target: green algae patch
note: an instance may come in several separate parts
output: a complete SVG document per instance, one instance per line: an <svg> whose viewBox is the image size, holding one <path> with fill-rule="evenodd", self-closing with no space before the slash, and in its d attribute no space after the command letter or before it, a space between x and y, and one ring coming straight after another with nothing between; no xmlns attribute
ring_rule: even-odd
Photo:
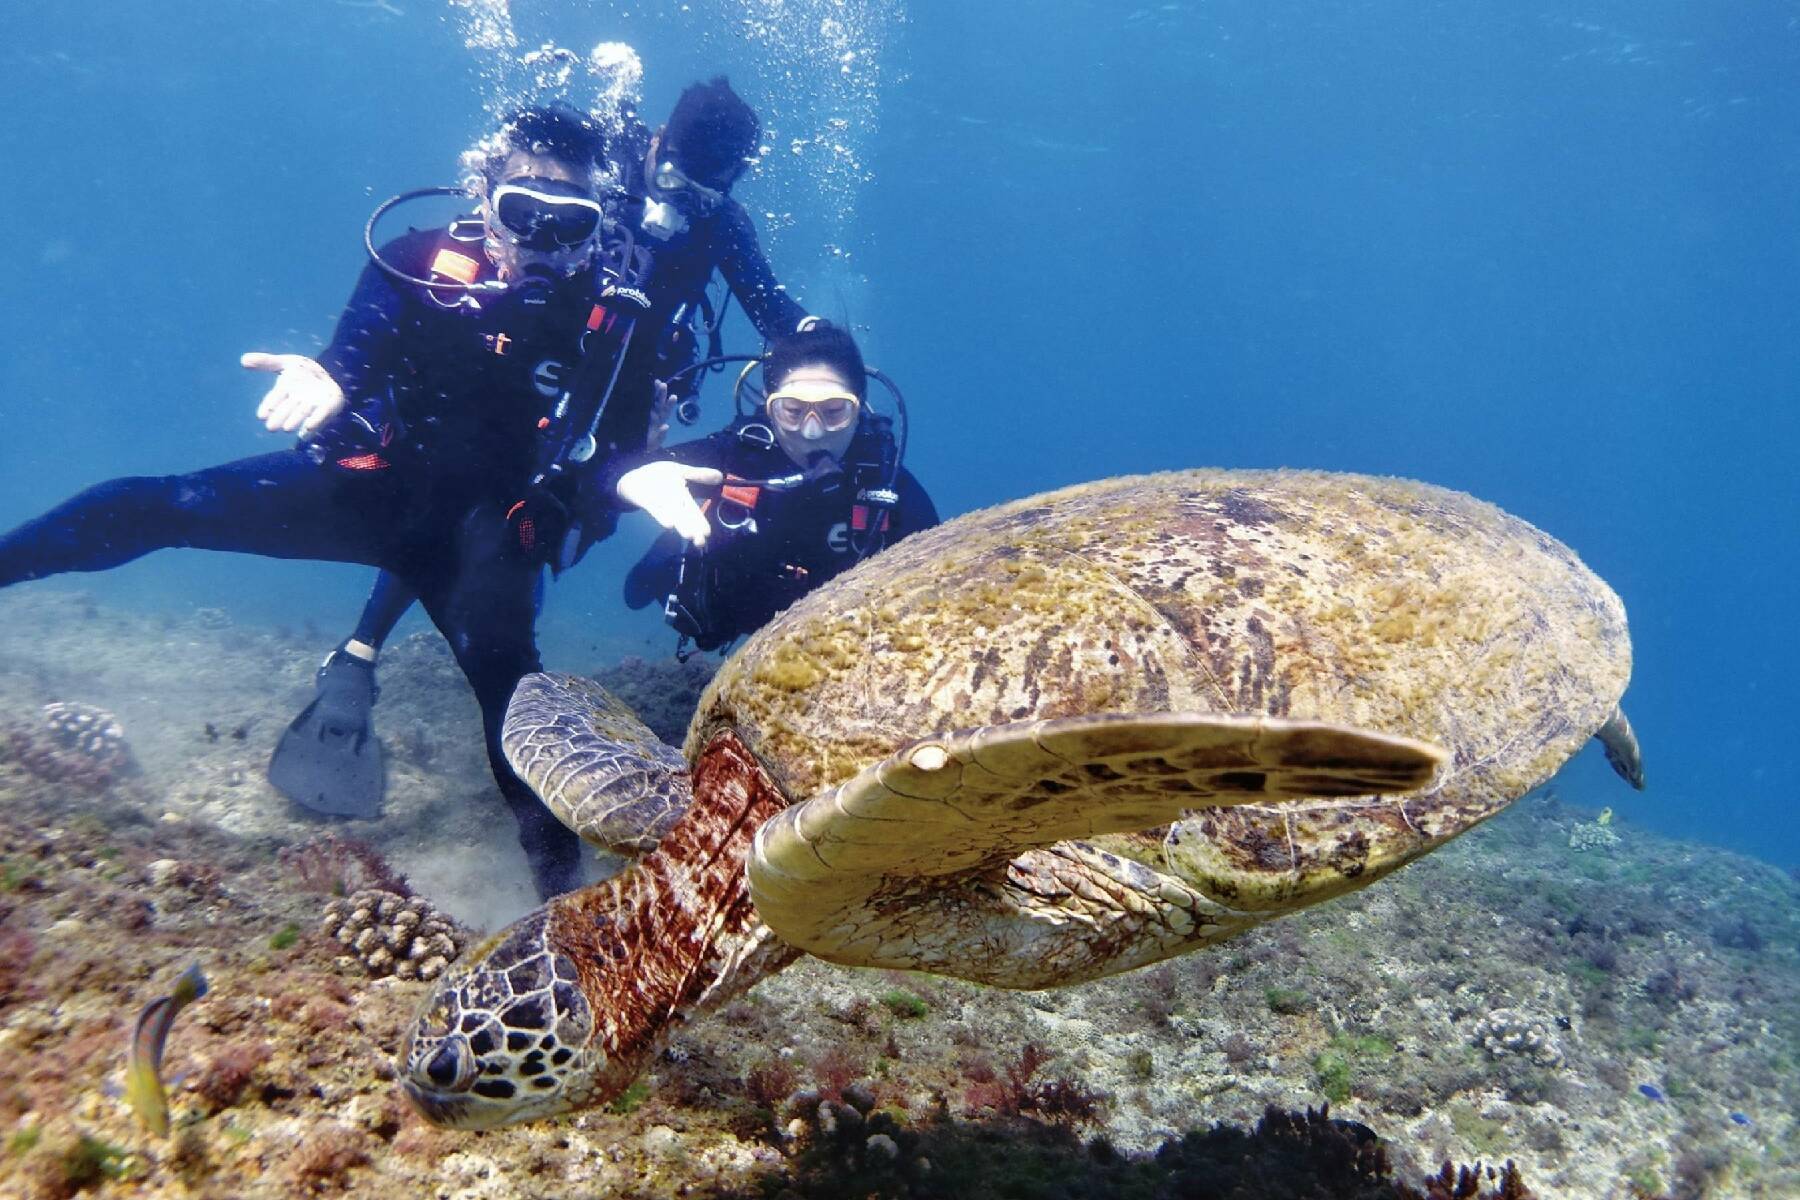
<svg viewBox="0 0 1800 1200"><path fill-rule="evenodd" d="M605 1106L608 1112L620 1115L630 1114L642 1105L650 1094L650 1086L642 1080L633 1082L622 1092Z"/></svg>

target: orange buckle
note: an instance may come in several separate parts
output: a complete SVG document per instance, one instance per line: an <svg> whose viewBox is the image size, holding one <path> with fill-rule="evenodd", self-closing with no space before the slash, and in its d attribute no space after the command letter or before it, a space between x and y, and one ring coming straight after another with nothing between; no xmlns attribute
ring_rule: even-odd
<svg viewBox="0 0 1800 1200"><path fill-rule="evenodd" d="M721 488L721 499L732 501L747 509L755 509L760 493L760 487L726 484Z"/></svg>
<svg viewBox="0 0 1800 1200"><path fill-rule="evenodd" d="M430 269L432 273L442 275L454 281L466 285L471 284L479 277L480 265L476 260L449 249L440 249L433 258Z"/></svg>

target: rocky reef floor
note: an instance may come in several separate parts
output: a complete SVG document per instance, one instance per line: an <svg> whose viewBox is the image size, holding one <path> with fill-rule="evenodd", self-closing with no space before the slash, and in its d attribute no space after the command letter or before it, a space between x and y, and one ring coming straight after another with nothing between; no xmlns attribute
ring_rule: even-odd
<svg viewBox="0 0 1800 1200"><path fill-rule="evenodd" d="M371 976L320 925L330 895L369 883L367 845L449 917L491 929L531 906L528 877L482 758L475 708L440 642L421 634L385 657L378 721L390 761L389 798L379 822L322 822L271 791L261 773L279 731L310 695L320 639L236 626L220 612L148 619L45 588L0 595L0 1057L0 1195L132 1197L1211 1196L1800 1197L1800 881L1769 865L1707 846L1661 838L1549 788L1390 879L1217 948L1111 981L1048 993L1006 993L920 976L801 964L675 1036L644 1080L609 1108L526 1128L476 1134L441 1132L416 1118L393 1089L391 1059L425 984ZM180 1016L168 1046L172 1135L149 1135L122 1098L127 1039L135 1014L198 961L212 990ZM677 726L705 671L629 661L601 675L663 731ZM59 742L45 704L95 705L117 719L120 747ZM1440 1164L1511 1162L1518 1174L1440 1175Z"/></svg>

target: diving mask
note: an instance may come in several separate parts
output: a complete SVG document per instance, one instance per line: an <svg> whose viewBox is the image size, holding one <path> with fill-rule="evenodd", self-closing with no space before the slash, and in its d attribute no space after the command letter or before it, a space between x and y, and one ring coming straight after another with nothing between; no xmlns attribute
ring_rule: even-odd
<svg viewBox="0 0 1800 1200"><path fill-rule="evenodd" d="M652 140L645 162L646 192L642 227L646 233L660 240L667 240L687 230L690 224L689 215L707 216L725 202L726 192L698 183L668 159L660 158L661 142L660 135Z"/></svg>
<svg viewBox="0 0 1800 1200"><path fill-rule="evenodd" d="M860 398L850 393L826 389L813 389L799 385L792 389L783 389L768 396L765 407L770 420L780 429L789 433L803 433L809 417L815 419L823 432L835 434L851 427L857 419L862 403Z"/></svg>
<svg viewBox="0 0 1800 1200"><path fill-rule="evenodd" d="M525 177L504 182L495 188L489 198L489 208L494 218L515 245L523 249L546 252L576 248L592 240L599 232L603 216L602 205L589 191L573 183L536 177Z"/></svg>
<svg viewBox="0 0 1800 1200"><path fill-rule="evenodd" d="M671 161L664 160L651 174L653 190L670 195L682 195L690 200L694 207L704 216L723 204L725 197L724 192L699 183L684 173Z"/></svg>

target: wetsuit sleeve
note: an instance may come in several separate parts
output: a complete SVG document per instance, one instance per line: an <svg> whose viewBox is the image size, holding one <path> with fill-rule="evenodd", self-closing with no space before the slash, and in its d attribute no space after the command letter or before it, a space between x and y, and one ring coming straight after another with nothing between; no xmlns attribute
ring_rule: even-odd
<svg viewBox="0 0 1800 1200"><path fill-rule="evenodd" d="M889 543L939 524L940 519L934 504L916 478L903 468L900 473L896 488L899 499L891 511Z"/></svg>
<svg viewBox="0 0 1800 1200"><path fill-rule="evenodd" d="M792 333L808 312L776 281L773 270L761 249L755 228L747 212L736 201L727 201L717 230L719 270L755 327L766 338Z"/></svg>
<svg viewBox="0 0 1800 1200"><path fill-rule="evenodd" d="M338 321L334 336L317 359L343 390L347 400L346 413L325 430L328 436L360 442L368 438L359 425L377 434L393 430L398 418L395 390L412 375L412 365L405 350L408 302L388 275L372 264L366 266ZM383 249L384 256L404 260L411 258L406 238Z"/></svg>

